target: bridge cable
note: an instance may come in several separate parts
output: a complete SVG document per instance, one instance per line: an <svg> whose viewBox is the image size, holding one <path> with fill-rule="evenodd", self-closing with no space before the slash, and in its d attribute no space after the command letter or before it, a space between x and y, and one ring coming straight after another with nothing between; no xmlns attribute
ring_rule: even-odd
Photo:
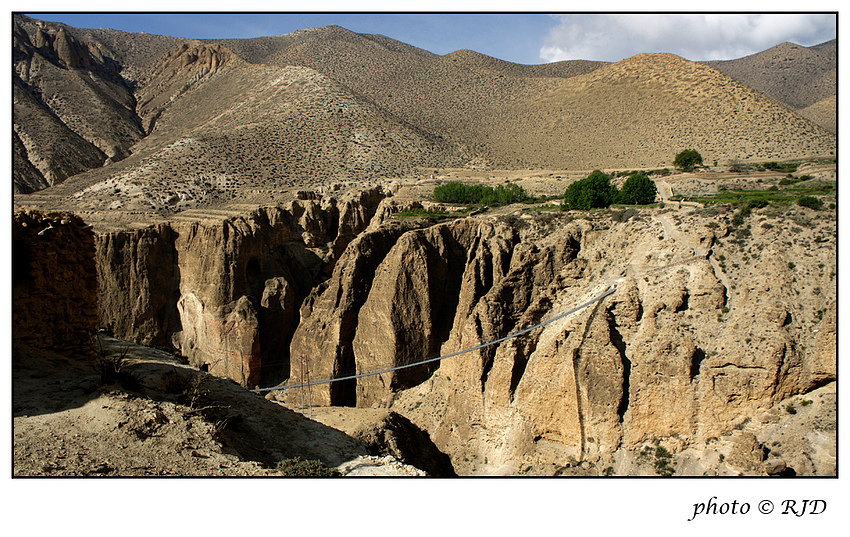
<svg viewBox="0 0 850 537"><path fill-rule="evenodd" d="M355 379L363 377L376 375L421 365L453 357L494 345L527 333L545 325L550 324L585 308L603 299L616 291L618 285L614 283L603 293L591 300L553 318L539 323L530 327L497 339L472 347L441 356L429 358L416 362L397 366L377 371L357 374L343 377L316 381L305 384L289 385L281 385L273 387L254 389L250 391L257 393L276 390L284 390L292 388L300 388L322 384Z"/></svg>

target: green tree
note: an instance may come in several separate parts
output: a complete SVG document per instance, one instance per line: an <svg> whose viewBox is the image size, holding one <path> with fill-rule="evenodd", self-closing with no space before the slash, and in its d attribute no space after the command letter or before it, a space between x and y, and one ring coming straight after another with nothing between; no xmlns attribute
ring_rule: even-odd
<svg viewBox="0 0 850 537"><path fill-rule="evenodd" d="M512 183L497 185L495 188L479 184L471 185L455 182L437 186L434 190L434 200L441 203L478 204L484 204L492 207L529 201L533 198L520 186Z"/></svg>
<svg viewBox="0 0 850 537"><path fill-rule="evenodd" d="M587 177L571 184L566 190L562 207L566 210L588 210L594 208L604 208L609 206L616 200L618 193L617 188L611 184L609 176L598 170L596 170Z"/></svg>
<svg viewBox="0 0 850 537"><path fill-rule="evenodd" d="M691 171L695 166L704 164L702 157L695 149L687 149L677 154L674 160L674 166L685 171Z"/></svg>
<svg viewBox="0 0 850 537"><path fill-rule="evenodd" d="M618 203L633 205L648 205L655 201L657 190L655 182L642 173L634 173L625 182L617 198Z"/></svg>
<svg viewBox="0 0 850 537"><path fill-rule="evenodd" d="M532 199L521 186L512 183L508 183L504 185L498 185L494 188L486 186L480 202L492 207L497 206L508 205L514 203L521 203Z"/></svg>

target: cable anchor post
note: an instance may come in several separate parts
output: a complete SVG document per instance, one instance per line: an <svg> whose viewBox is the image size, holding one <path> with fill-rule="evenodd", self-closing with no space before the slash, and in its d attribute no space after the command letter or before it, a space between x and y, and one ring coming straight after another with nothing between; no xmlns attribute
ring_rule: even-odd
<svg viewBox="0 0 850 537"><path fill-rule="evenodd" d="M304 409L304 394L305 376L305 372L304 370L306 358L302 355L300 359L300 391L301 407L302 414Z"/></svg>
<svg viewBox="0 0 850 537"><path fill-rule="evenodd" d="M306 376L306 382L308 397L308 402L310 417L310 419L313 419L312 402L312 390L310 376L308 360L305 354L302 358L304 364L304 368Z"/></svg>

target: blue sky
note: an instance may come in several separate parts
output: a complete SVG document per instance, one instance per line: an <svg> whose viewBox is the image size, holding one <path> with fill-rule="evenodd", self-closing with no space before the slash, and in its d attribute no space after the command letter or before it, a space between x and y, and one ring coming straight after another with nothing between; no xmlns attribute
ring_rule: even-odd
<svg viewBox="0 0 850 537"><path fill-rule="evenodd" d="M670 52L692 60L733 59L764 50L787 40L808 47L836 37L836 16L827 14L814 15L794 14L572 14L552 15L539 13L527 14L466 13L383 14L349 13L282 14L260 13L225 14L197 13L136 13L87 14L31 13L34 18L62 22L80 28L106 27L132 32L141 32L190 38L245 38L288 33L298 29L336 24L358 33L378 33L441 55L461 49L469 49L515 63L534 64L573 59L616 61L644 52Z"/></svg>

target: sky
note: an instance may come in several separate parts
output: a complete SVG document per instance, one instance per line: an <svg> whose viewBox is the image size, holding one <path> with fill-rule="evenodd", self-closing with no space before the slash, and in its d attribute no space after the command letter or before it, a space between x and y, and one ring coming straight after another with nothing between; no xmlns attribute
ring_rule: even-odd
<svg viewBox="0 0 850 537"><path fill-rule="evenodd" d="M669 52L694 61L734 59L765 50L787 40L808 47L835 38L837 34L837 17L833 14L645 14L580 13L566 14L531 13L224 13L26 13L34 18L63 23L80 28L106 27L119 30L200 39L246 38L285 34L300 29L336 24L354 32L381 34L440 55L465 48L514 63L536 64L575 59L606 61L617 61L644 52ZM273 4L278 10L286 4Z"/></svg>

